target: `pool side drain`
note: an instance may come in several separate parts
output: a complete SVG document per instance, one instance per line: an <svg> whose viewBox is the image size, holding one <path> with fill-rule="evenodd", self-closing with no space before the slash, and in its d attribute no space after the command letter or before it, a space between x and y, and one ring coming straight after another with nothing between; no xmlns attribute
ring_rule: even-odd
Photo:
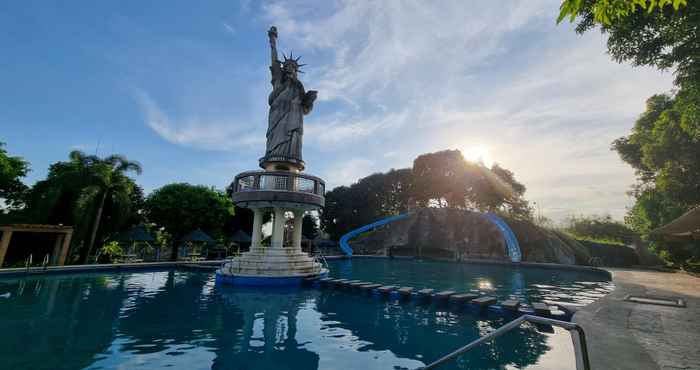
<svg viewBox="0 0 700 370"><path fill-rule="evenodd" d="M642 296L638 295L627 295L623 300L635 303L655 305L675 307L681 308L685 308L686 304L684 300L680 298L672 297L666 297L650 296L646 295Z"/></svg>

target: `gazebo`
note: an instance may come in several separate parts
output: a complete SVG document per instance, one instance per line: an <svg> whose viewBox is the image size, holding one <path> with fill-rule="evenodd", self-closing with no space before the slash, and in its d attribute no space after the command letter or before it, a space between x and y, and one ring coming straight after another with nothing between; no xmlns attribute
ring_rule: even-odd
<svg viewBox="0 0 700 370"><path fill-rule="evenodd" d="M128 251L124 254L125 259L133 261L137 257L135 249L137 243L145 243L152 242L155 240L151 234L147 231L144 225L138 225L129 229L118 234L114 239L116 241L121 243L125 243L129 244Z"/></svg>
<svg viewBox="0 0 700 370"><path fill-rule="evenodd" d="M216 242L208 234L204 233L200 228L191 232L181 239L182 245L181 244L180 259L187 259L196 260L201 259L201 249L198 251L196 247L199 246ZM188 253L188 246L192 246L192 251Z"/></svg>
<svg viewBox="0 0 700 370"><path fill-rule="evenodd" d="M40 233L50 233L57 234L49 263L50 265L59 266L64 266L68 253L73 232L73 228L69 226L57 225L23 224L12 224L10 225L1 225L0 230L2 233L2 239L0 239L0 267L2 267L13 233L17 232Z"/></svg>

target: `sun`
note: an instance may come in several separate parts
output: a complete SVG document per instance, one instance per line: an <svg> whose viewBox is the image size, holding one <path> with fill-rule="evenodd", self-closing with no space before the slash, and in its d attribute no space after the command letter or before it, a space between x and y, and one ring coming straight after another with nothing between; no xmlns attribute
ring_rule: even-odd
<svg viewBox="0 0 700 370"><path fill-rule="evenodd" d="M493 164L493 160L490 154L489 148L482 144L463 145L460 149L465 159L472 162L483 163L485 166L490 168Z"/></svg>

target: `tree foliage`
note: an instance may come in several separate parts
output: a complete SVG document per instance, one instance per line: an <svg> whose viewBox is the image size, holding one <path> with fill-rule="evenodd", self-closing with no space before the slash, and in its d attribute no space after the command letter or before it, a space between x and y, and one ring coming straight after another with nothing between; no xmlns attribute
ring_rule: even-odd
<svg viewBox="0 0 700 370"><path fill-rule="evenodd" d="M23 198L28 188L21 180L29 172L29 163L20 157L14 156L10 156L4 148L5 144L0 141L0 201L3 201L8 208L13 209L21 207L23 203Z"/></svg>
<svg viewBox="0 0 700 370"><path fill-rule="evenodd" d="M565 231L578 239L586 240L611 244L617 244L628 245L635 241L636 237L636 233L623 223L613 220L610 215L598 216L571 216L565 222Z"/></svg>
<svg viewBox="0 0 700 370"><path fill-rule="evenodd" d="M565 0L560 7L560 12L557 23L568 17L573 22L579 16L586 17L590 17L592 21L605 25L609 25L633 14L639 12L645 12L650 15L655 11L663 12L665 7L673 8L676 11L687 5L687 0L586 0Z"/></svg>
<svg viewBox="0 0 700 370"><path fill-rule="evenodd" d="M700 205L700 121L695 113L695 99L689 99L684 91L674 96L656 95L647 100L647 109L636 122L630 135L617 139L613 144L613 149L617 151L623 160L635 168L638 180L631 193L636 199L634 206L630 209L625 219L627 224L642 235L648 236L651 231L673 220L692 208ZM682 247L670 242L654 241L653 246L672 262L683 265L693 257L692 249L697 247L688 246Z"/></svg>
<svg viewBox="0 0 700 370"><path fill-rule="evenodd" d="M608 36L607 48L610 55L618 62L630 62L636 66L649 66L663 70L674 69L677 91L673 94L654 95L648 100L646 110L636 122L630 134L614 141L612 146L622 159L636 169L637 181L631 193L637 199L624 221L633 229L647 238L650 231L671 221L686 211L700 204L700 2L679 0L564 0L559 21L568 16L572 22L577 20L576 30L579 34L598 27ZM682 265L693 258L700 258L697 245L680 247L674 243L655 241L653 246L669 260Z"/></svg>
<svg viewBox="0 0 700 370"><path fill-rule="evenodd" d="M340 186L327 193L325 197L325 206L321 216L320 225L332 238L336 239L352 229L369 223L379 218L406 212L409 206L410 191L412 184L411 169L393 169L386 173L376 173L361 179L356 183L349 186Z"/></svg>
<svg viewBox="0 0 700 370"><path fill-rule="evenodd" d="M303 216L302 223L302 233L306 238L311 239L315 239L319 234L319 228L318 221L319 223L318 217L310 213L308 213Z"/></svg>
<svg viewBox="0 0 700 370"><path fill-rule="evenodd" d="M224 225L229 224L234 214L234 209L231 199L225 193L205 186L182 183L174 183L162 187L152 192L146 200L146 215L149 221L164 228L172 237L173 244L171 259L175 260L177 256L177 243L188 233L197 229L201 229L215 239L220 238L224 233Z"/></svg>
<svg viewBox="0 0 700 370"><path fill-rule="evenodd" d="M529 214L529 207L523 196L526 189L524 185L516 181L513 173L497 164L493 165L491 169L486 168L483 164L465 160L460 151L456 150L448 150L433 153L423 154L415 159L412 173L414 182L410 193L418 206L433 206L469 209L475 209L483 211L503 211L515 216Z"/></svg>
<svg viewBox="0 0 700 370"><path fill-rule="evenodd" d="M78 204L84 205L91 204L95 205L94 217L91 221L92 226L87 240L87 244L80 256L80 261L84 263L92 251L94 246L98 231L101 225L105 207L108 199L112 200L111 204L123 204L131 209L131 197L134 190L134 182L124 175L128 172L142 173L142 168L138 162L131 161L121 155L113 155L103 158L93 155L88 155L76 150L71 152L69 156L72 162L76 163L83 176L84 186L78 199Z"/></svg>
<svg viewBox="0 0 700 370"><path fill-rule="evenodd" d="M560 20L567 17L573 21L578 20L575 31L582 33L600 26L601 31L609 36L607 44L610 55L618 62L631 62L636 66L652 66L663 70L675 68L677 85L695 89L698 88L700 72L700 59L697 54L700 49L700 2L694 1L688 2L680 0L565 0L561 7Z"/></svg>
<svg viewBox="0 0 700 370"><path fill-rule="evenodd" d="M72 242L73 246L81 246L79 262L85 262L95 241L102 241L119 230L132 220L138 219L136 206L143 200L142 190L126 174L127 170L140 173L140 166L122 156L112 155L104 158L86 155L78 150L70 153L69 160L56 162L49 167L47 178L38 182L27 192L25 209L17 212L17 219L23 222L70 225L74 227Z"/></svg>

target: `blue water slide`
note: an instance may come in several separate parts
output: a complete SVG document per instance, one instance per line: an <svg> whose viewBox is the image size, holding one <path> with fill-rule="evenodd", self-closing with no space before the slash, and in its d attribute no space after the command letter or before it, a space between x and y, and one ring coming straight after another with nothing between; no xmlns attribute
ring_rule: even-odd
<svg viewBox="0 0 700 370"><path fill-rule="evenodd" d="M403 219L407 218L409 215L408 213L399 215L391 216L372 223L351 231L341 237L339 243L342 250L347 256L352 256L353 252L351 247L349 246L348 241L353 238L365 232L376 228L389 223Z"/></svg>
<svg viewBox="0 0 700 370"><path fill-rule="evenodd" d="M498 227L502 234L506 242L507 253L510 258L512 262L521 262L522 258L521 250L517 239L515 235L511 229L506 222L494 213L486 213L484 216L490 221Z"/></svg>
<svg viewBox="0 0 700 370"><path fill-rule="evenodd" d="M495 225L496 225L506 241L506 251L512 262L521 262L522 258L521 250L516 236L506 222L494 213L487 213L483 215ZM340 247L345 254L349 256L353 254L352 248L348 245L349 240L365 232L395 221L407 218L410 215L408 213L395 216L391 216L353 230L342 236L339 242Z"/></svg>

